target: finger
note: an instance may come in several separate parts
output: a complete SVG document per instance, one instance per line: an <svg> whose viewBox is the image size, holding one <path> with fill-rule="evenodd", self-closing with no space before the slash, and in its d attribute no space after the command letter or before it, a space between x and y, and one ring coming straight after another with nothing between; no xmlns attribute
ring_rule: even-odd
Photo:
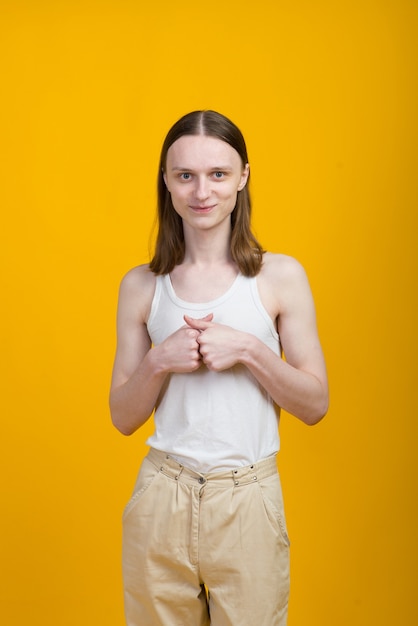
<svg viewBox="0 0 418 626"><path fill-rule="evenodd" d="M209 314L203 318L197 319L193 318L189 316L185 315L184 318L189 327L194 328L200 331L206 330L207 328L211 326L212 321L213 317L213 314Z"/></svg>
<svg viewBox="0 0 418 626"><path fill-rule="evenodd" d="M200 333L197 329L189 327L190 326L185 326L186 334L191 338L196 339L199 337Z"/></svg>
<svg viewBox="0 0 418 626"><path fill-rule="evenodd" d="M186 320L186 317L190 320L193 320L194 322L205 321L212 321L213 317L213 314L211 313L202 318L193 318L189 316L184 316L183 315L183 319ZM186 323L180 328L190 328L190 324Z"/></svg>

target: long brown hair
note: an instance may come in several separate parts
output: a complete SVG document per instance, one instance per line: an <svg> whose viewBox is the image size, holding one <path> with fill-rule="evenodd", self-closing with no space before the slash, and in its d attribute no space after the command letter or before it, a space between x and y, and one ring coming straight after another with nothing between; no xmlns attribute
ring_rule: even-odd
<svg viewBox="0 0 418 626"><path fill-rule="evenodd" d="M241 132L228 118L214 111L208 110L190 112L176 122L169 131L163 144L160 159L158 177L158 230L154 256L151 261L150 268L155 274L166 274L183 261L185 252L185 245L182 220L174 208L164 180L164 174L168 149L176 140L185 135L203 135L217 138L227 143L239 153L243 168L248 163L248 159L245 141ZM245 187L237 193L237 199L235 207L231 215L231 254L241 273L246 276L254 276L261 270L263 250L251 231L251 203L247 180Z"/></svg>

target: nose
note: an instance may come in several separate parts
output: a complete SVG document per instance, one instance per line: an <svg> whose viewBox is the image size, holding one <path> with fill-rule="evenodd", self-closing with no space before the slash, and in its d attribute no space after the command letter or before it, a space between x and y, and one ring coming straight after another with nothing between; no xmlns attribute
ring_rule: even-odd
<svg viewBox="0 0 418 626"><path fill-rule="evenodd" d="M198 200L202 200L206 199L209 195L210 193L209 186L209 182L206 177L200 177L197 181L196 193L196 197Z"/></svg>

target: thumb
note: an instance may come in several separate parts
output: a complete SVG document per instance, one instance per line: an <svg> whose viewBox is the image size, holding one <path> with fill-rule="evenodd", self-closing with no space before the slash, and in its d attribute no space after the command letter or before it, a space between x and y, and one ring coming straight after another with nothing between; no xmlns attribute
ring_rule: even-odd
<svg viewBox="0 0 418 626"><path fill-rule="evenodd" d="M184 319L187 325L192 328L202 331L206 329L210 326L213 319L213 314L211 313L200 319L193 318L187 315L184 315Z"/></svg>

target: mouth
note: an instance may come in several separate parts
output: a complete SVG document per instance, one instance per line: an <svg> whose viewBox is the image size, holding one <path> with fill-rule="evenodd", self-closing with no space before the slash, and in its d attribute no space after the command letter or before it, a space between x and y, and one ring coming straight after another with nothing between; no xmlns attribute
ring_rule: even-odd
<svg viewBox="0 0 418 626"><path fill-rule="evenodd" d="M200 213L207 213L211 211L215 206L216 205L193 205L189 207L195 212Z"/></svg>

